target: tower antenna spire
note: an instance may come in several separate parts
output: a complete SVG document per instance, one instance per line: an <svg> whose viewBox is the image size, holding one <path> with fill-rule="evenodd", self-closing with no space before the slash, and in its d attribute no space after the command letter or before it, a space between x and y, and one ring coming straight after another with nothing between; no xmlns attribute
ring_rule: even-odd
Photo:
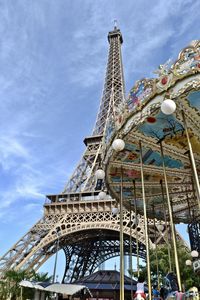
<svg viewBox="0 0 200 300"><path fill-rule="evenodd" d="M114 21L114 30L118 29L117 28L118 23L116 19Z"/></svg>

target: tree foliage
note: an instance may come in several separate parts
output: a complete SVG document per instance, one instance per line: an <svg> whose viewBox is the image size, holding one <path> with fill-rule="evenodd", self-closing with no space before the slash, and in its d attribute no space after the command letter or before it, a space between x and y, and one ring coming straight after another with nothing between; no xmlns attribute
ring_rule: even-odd
<svg viewBox="0 0 200 300"><path fill-rule="evenodd" d="M36 273L33 269L30 273L24 270L17 270L19 271L13 270L9 270L4 274L4 278L0 280L0 299L3 300L11 299L12 300L20 299L21 295L22 289L19 284L22 280L29 280L41 282L46 282L51 280L51 277L48 276L48 273ZM23 299L32 299L34 294L34 293L33 289L25 288L23 288Z"/></svg>
<svg viewBox="0 0 200 300"><path fill-rule="evenodd" d="M162 282L162 280L170 270L169 265L169 261L168 250L167 245L158 245L157 248L157 252L154 248L154 250L150 250L150 259L151 279L152 283L157 282L158 282L158 275L159 277L159 281ZM193 286L199 286L200 282L199 276L198 275L194 273L192 266L186 266L185 262L189 259L191 260L190 252L189 254L181 243L177 243L177 247L179 264L181 280L183 285L184 285L185 289L187 289ZM144 275L146 279L147 277L147 271L146 266L140 266L140 273ZM175 263L172 249L170 250L171 254L172 270L175 274ZM157 262L158 264L158 268L159 272L157 277ZM136 276L136 272L132 275ZM156 260L156 256L157 254L157 258Z"/></svg>

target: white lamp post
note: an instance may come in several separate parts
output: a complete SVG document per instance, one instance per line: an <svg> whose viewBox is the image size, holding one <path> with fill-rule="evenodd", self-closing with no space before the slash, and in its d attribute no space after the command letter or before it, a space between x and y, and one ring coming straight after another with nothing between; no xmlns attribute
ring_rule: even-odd
<svg viewBox="0 0 200 300"><path fill-rule="evenodd" d="M161 110L164 114L169 115L174 113L176 109L176 104L173 100L169 99L166 99L162 102L161 106Z"/></svg>
<svg viewBox="0 0 200 300"><path fill-rule="evenodd" d="M120 202L120 300L124 300L124 248L123 241L124 243L123 236L123 173L121 168L121 183ZM121 139L115 139L112 144L112 148L117 152L118 152L122 151L125 147L125 144L123 140ZM116 211L118 214L117 210Z"/></svg>
<svg viewBox="0 0 200 300"><path fill-rule="evenodd" d="M55 257L54 266L53 275L52 282L55 283L56 274L57 262L59 247L59 235L60 235L57 229L56 230L55 232L57 237L56 246L56 250Z"/></svg>
<svg viewBox="0 0 200 300"><path fill-rule="evenodd" d="M112 148L117 152L118 152L122 151L125 147L125 142L121 139L115 139L112 144Z"/></svg>

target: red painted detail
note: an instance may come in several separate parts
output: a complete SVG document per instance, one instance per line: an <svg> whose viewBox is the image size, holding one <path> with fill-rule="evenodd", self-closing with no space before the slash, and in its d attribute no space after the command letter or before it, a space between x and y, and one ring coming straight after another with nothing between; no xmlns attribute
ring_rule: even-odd
<svg viewBox="0 0 200 300"><path fill-rule="evenodd" d="M148 123L155 123L156 122L156 118L154 117L150 117L152 116L148 117L146 118L148 119L146 119Z"/></svg>
<svg viewBox="0 0 200 300"><path fill-rule="evenodd" d="M165 76L166 77L164 77L161 79L161 83L164 85L167 83L168 79L169 78Z"/></svg>

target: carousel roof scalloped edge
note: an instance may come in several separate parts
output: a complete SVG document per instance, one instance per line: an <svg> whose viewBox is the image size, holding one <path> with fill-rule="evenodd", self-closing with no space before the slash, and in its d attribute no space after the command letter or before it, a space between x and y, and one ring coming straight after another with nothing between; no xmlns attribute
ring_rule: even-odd
<svg viewBox="0 0 200 300"><path fill-rule="evenodd" d="M179 81L189 76L200 72L200 40L194 40L190 45L185 48L179 53L178 59L173 65L169 59L165 64L159 66L159 68L154 73L159 76L156 78L147 79L145 78L138 81L131 90L126 100L126 102L121 105L115 115L110 118L107 123L105 135L105 140L106 144L110 142L111 139L116 132L123 124L126 119L132 114L142 110L145 105L153 98L157 95L161 95L164 93L166 98L169 89L175 85Z"/></svg>

